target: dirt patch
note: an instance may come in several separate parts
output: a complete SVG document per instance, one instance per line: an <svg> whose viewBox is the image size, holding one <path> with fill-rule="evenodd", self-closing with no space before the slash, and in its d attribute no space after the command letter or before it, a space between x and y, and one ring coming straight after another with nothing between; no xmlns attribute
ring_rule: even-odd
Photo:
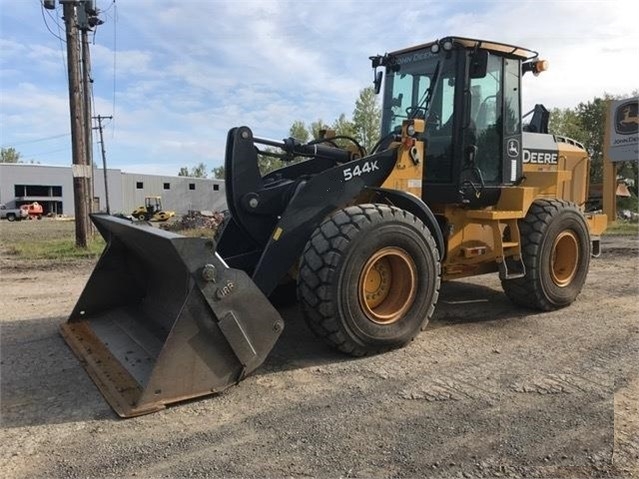
<svg viewBox="0 0 639 479"><path fill-rule="evenodd" d="M639 355L638 246L637 238L604 238L602 257L593 260L586 287L574 305L557 312L535 313L513 306L503 294L497 277L492 275L444 284L438 307L429 328L405 349L370 358L354 359L330 351L307 330L295 306L283 311L287 328L267 361L254 375L221 395L176 406L158 413L124 421L115 416L56 331L74 305L92 269L92 260L63 265L45 262L16 264L12 258L1 256L0 293L2 308L0 327L1 421L0 471L4 477L378 477L639 477L639 372L636 359Z"/></svg>

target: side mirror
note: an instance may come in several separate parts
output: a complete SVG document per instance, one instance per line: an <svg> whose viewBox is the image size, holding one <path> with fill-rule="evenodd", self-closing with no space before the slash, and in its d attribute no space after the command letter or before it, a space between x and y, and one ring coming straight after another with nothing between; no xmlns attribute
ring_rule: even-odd
<svg viewBox="0 0 639 479"><path fill-rule="evenodd" d="M470 55L469 77L473 79L484 78L487 72L488 54L488 50L476 50Z"/></svg>
<svg viewBox="0 0 639 479"><path fill-rule="evenodd" d="M374 84L374 88L375 94L379 94L381 89L381 85L383 76L383 72L381 71L377 71L375 75Z"/></svg>

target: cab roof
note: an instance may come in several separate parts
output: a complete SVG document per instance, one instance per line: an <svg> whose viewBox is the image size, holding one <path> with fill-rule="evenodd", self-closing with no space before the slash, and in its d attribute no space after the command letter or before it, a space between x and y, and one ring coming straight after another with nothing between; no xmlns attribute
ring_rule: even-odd
<svg viewBox="0 0 639 479"><path fill-rule="evenodd" d="M537 52L525 48L498 42L454 36L449 36L441 39L395 51L390 54L394 55L401 54L430 47L435 44L442 44L447 41L451 41L455 44L460 44L466 48L477 48L509 55L525 60L531 60L538 56Z"/></svg>

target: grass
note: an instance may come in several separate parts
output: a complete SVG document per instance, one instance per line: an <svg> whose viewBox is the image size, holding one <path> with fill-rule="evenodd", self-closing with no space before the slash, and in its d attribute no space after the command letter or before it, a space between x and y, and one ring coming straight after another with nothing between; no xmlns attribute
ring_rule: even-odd
<svg viewBox="0 0 639 479"><path fill-rule="evenodd" d="M9 246L7 250L8 254L22 259L39 260L61 260L70 259L97 258L104 249L105 241L100 238L91 241L86 249L75 247L75 239L46 239L35 241L32 240L19 242Z"/></svg>
<svg viewBox="0 0 639 479"><path fill-rule="evenodd" d="M0 221L0 252L14 259L27 260L59 261L63 262L84 259L97 259L103 250L105 243L101 236L96 232L87 249L75 248L75 223L71 221L64 221L44 219L40 221L24 221L14 222ZM197 237L206 237L213 238L214 229L193 229L176 232L186 236Z"/></svg>
<svg viewBox="0 0 639 479"><path fill-rule="evenodd" d="M88 248L76 248L75 243L75 226L73 221L43 220L39 221L0 222L0 243L4 254L16 259L31 260L49 260L58 261L82 259L99 257L105 245L104 241L97 232L90 242Z"/></svg>
<svg viewBox="0 0 639 479"><path fill-rule="evenodd" d="M36 260L62 262L86 259L97 259L103 250L105 243L100 234L96 232L87 249L75 248L75 223L71 221L65 221L46 219L40 221L29 221L9 222L4 220L0 221L0 253L6 257L21 260ZM187 236L213 238L214 229L194 229L177 231L177 233Z"/></svg>
<svg viewBox="0 0 639 479"><path fill-rule="evenodd" d="M608 226L608 227L604 234L607 235L614 235L635 236L639 235L639 223L634 222L630 222L619 220Z"/></svg>
<svg viewBox="0 0 639 479"><path fill-rule="evenodd" d="M0 221L0 252L13 258L22 260L67 261L86 259L93 259L99 257L105 245L104 241L97 232L90 243L87 249L75 248L75 226L73 221L61 221L44 219L40 221L26 221L14 222ZM639 236L639 224L620 220L608 226L605 235ZM194 229L178 231L182 235L194 237L200 236L207 237L213 237L214 229Z"/></svg>

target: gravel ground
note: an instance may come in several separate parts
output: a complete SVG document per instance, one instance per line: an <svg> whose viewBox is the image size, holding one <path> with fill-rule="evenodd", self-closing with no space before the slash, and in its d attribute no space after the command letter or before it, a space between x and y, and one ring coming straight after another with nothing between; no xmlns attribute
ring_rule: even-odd
<svg viewBox="0 0 639 479"><path fill-rule="evenodd" d="M513 306L503 294L497 277L492 275L444 284L437 311L428 329L406 348L372 358L353 359L334 353L316 341L304 325L295 306L282 311L288 326L266 363L251 377L220 395L175 406L161 412L125 421L116 417L58 334L58 327L70 312L92 268L93 261L79 261L60 266L55 263L17 261L0 252L0 356L1 388L0 475L10 478L67 477L639 477L639 307L638 298L639 240L631 237L605 237L603 256L593 260L585 289L572 307L552 313L535 313Z"/></svg>

